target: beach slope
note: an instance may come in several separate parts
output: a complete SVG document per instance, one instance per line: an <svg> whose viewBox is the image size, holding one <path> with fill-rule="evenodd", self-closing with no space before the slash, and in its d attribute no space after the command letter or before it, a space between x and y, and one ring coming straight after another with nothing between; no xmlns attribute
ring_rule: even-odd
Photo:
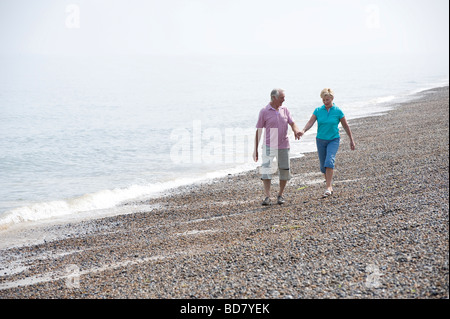
<svg viewBox="0 0 450 319"><path fill-rule="evenodd" d="M421 97L397 106L385 115L356 119L349 122L357 145L355 151L350 151L348 137L342 131L341 146L338 153L333 196L322 199L325 183L319 171L317 155L312 152L291 162L293 177L286 189L286 204L262 207L262 184L255 171L230 176L180 190L146 201L153 209L138 213L61 225L47 226L49 235L54 231L65 236L44 239L40 244L1 249L0 262L0 298L299 298L449 298L449 87L443 87L419 93ZM278 186L275 182L272 191L275 200Z"/></svg>

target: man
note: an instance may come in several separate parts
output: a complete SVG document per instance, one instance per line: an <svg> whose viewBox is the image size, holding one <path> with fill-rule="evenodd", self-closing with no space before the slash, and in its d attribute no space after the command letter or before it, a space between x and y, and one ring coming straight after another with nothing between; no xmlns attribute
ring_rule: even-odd
<svg viewBox="0 0 450 319"><path fill-rule="evenodd" d="M273 162L276 156L279 172L280 188L277 198L277 204L283 204L285 201L283 197L283 193L288 180L291 178L290 171L290 165L289 152L290 148L288 134L288 124L290 125L295 135L295 139L299 139L300 130L295 123L288 109L282 105L285 100L285 94L283 89L274 89L271 93L271 102L265 108L261 109L256 127L255 145L253 159L257 162L259 158L258 149L259 142L262 134L262 130L265 129L265 141L263 142L262 159L262 165L260 169L261 177L263 181L265 198L262 205L271 205L270 193L272 174L276 172Z"/></svg>

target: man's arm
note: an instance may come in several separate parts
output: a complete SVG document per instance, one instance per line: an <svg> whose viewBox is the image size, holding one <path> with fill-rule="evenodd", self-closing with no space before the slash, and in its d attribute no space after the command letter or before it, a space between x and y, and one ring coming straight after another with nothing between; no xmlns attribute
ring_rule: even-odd
<svg viewBox="0 0 450 319"><path fill-rule="evenodd" d="M300 134L300 131L298 127L295 122L291 122L293 123L290 123L290 125L294 133L296 141L298 139L300 139L299 132Z"/></svg>
<svg viewBox="0 0 450 319"><path fill-rule="evenodd" d="M253 156L254 161L257 162L258 160L258 149L259 141L260 141L263 130L262 128L258 128L256 131L255 138L255 144Z"/></svg>

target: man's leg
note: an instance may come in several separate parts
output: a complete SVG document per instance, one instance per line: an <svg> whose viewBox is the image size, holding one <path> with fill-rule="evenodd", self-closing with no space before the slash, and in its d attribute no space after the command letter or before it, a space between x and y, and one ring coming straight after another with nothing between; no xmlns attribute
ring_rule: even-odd
<svg viewBox="0 0 450 319"><path fill-rule="evenodd" d="M278 158L279 170L280 178L279 182L280 186L277 200L279 205L280 204L284 203L284 199L282 198L287 182L291 177L290 172L290 166L289 149L281 149L283 150L279 150Z"/></svg>
<svg viewBox="0 0 450 319"><path fill-rule="evenodd" d="M282 196L283 194L284 190L287 183L287 180L280 180L280 187L279 194L277 195Z"/></svg>
<svg viewBox="0 0 450 319"><path fill-rule="evenodd" d="M264 191L264 193L266 197L270 197L271 181L270 179L263 179Z"/></svg>
<svg viewBox="0 0 450 319"><path fill-rule="evenodd" d="M274 169L272 164L273 164L274 155L270 153L272 152L271 151L267 146L263 148L262 159L262 166L260 167L261 177L263 181L264 190L265 198L262 204L263 205L271 205L270 197L271 181L272 176L273 172Z"/></svg>

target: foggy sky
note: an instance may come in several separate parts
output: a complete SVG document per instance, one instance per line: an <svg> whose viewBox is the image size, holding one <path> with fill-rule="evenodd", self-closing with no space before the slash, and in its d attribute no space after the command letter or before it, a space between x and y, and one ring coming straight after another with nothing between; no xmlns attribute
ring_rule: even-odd
<svg viewBox="0 0 450 319"><path fill-rule="evenodd" d="M270 1L260 0L166 0L162 1L128 0L0 0L0 54L50 54L73 55L138 54L315 54L319 53L344 54L365 54L369 53L438 55L448 57L449 49L449 0L291 0Z"/></svg>

